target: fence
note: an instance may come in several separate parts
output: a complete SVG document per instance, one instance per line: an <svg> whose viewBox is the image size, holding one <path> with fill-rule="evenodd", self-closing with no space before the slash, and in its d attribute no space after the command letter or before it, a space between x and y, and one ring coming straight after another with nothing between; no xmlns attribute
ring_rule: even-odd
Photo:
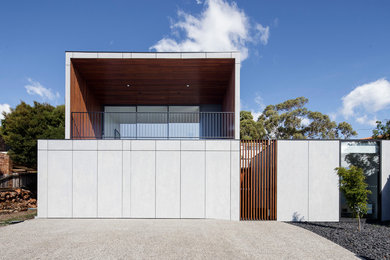
<svg viewBox="0 0 390 260"><path fill-rule="evenodd" d="M71 117L71 138L74 139L234 139L234 112L166 112L72 112Z"/></svg>
<svg viewBox="0 0 390 260"><path fill-rule="evenodd" d="M241 166L241 172L240 177L241 189L240 210L241 220L276 220L277 216L276 208L277 180L277 140L241 140L241 150L240 148L241 158L240 162Z"/></svg>
<svg viewBox="0 0 390 260"><path fill-rule="evenodd" d="M20 188L22 187L34 191L36 190L37 178L37 174L35 173L11 173L13 174L2 176L2 178L0 174L0 188Z"/></svg>

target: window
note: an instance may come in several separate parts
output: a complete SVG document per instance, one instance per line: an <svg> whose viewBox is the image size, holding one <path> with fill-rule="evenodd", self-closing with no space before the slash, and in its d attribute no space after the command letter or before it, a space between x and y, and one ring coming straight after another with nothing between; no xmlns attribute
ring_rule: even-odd
<svg viewBox="0 0 390 260"><path fill-rule="evenodd" d="M368 187L371 192L368 196L368 208L367 217L375 219L378 218L378 208L379 204L378 199L378 181L380 169L379 150L379 143L374 141L345 141L341 143L341 166L347 168L353 165L357 167L362 168L366 177L366 182L368 183ZM340 204L341 212L341 216L349 217L351 213L348 209L345 199L343 195L341 195L341 206Z"/></svg>

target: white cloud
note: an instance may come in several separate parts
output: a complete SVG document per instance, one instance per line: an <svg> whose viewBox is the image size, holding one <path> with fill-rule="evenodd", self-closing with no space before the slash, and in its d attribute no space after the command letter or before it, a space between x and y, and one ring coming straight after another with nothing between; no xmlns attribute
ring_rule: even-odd
<svg viewBox="0 0 390 260"><path fill-rule="evenodd" d="M53 92L50 88L46 88L39 83L40 82L35 81L30 78L28 78L28 80L29 84L25 85L25 88L28 94L31 95L37 95L41 97L43 99L52 101L59 98L60 96L60 94L58 92L54 93Z"/></svg>
<svg viewBox="0 0 390 260"><path fill-rule="evenodd" d="M180 10L178 12L178 21L172 22L171 29L172 37L164 37L149 49L160 51L226 51L239 50L241 53L241 60L245 60L249 54L249 44L258 45L258 43L267 44L270 32L268 26L264 26L258 23L253 23L243 10L239 9L235 2L230 3L223 0L207 0L204 4L204 8L200 15L195 16ZM178 31L184 32L185 38L180 37Z"/></svg>
<svg viewBox="0 0 390 260"><path fill-rule="evenodd" d="M255 99L254 100L255 102L258 106L260 110L264 110L265 109L265 105L263 99L260 95L261 94L256 93Z"/></svg>
<svg viewBox="0 0 390 260"><path fill-rule="evenodd" d="M373 119L369 119L367 115L362 115L364 116L360 116L356 117L355 121L359 123L360 124L365 125L369 125L375 127L377 125L376 122L377 121L379 120L374 116L374 118Z"/></svg>
<svg viewBox="0 0 390 260"><path fill-rule="evenodd" d="M11 109L10 105L5 103L6 104L0 104L0 126L1 124L1 120L3 120L4 119L3 112L8 113L12 112L11 111Z"/></svg>
<svg viewBox="0 0 390 260"><path fill-rule="evenodd" d="M255 121L257 121L258 118L262 113L265 108L265 105L263 99L259 93L256 93L254 100L257 106L256 110L251 109L251 113Z"/></svg>
<svg viewBox="0 0 390 260"><path fill-rule="evenodd" d="M269 26L265 27L260 24L256 24L256 29L258 32L258 37L260 41L263 45L267 45L269 37Z"/></svg>
<svg viewBox="0 0 390 260"><path fill-rule="evenodd" d="M353 90L347 95L342 98L343 106L341 112L346 118L352 116L357 117L362 112L366 114L369 113L374 113L379 111L385 109L390 106L390 82L383 78L376 81L362 85L357 87Z"/></svg>
<svg viewBox="0 0 390 260"><path fill-rule="evenodd" d="M198 5L202 4L202 1L200 0L196 0L196 2Z"/></svg>

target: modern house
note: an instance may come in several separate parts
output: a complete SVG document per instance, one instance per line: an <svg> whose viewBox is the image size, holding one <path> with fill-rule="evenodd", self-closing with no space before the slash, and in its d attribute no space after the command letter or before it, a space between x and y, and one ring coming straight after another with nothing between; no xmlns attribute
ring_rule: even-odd
<svg viewBox="0 0 390 260"><path fill-rule="evenodd" d="M39 140L39 217L108 217L163 218L202 218L239 219L239 181L240 173L239 162L240 56L238 52L204 53L122 53L66 52L66 140Z"/></svg>
<svg viewBox="0 0 390 260"><path fill-rule="evenodd" d="M334 169L340 166L348 166L353 161L364 165L373 194L369 197L370 217L390 221L389 161L383 158L390 158L390 141L290 140L241 141L239 133L240 91L240 52L152 53L66 52L65 73L66 140L38 140L38 218L206 218L231 220L336 221L348 213L338 188L338 178Z"/></svg>

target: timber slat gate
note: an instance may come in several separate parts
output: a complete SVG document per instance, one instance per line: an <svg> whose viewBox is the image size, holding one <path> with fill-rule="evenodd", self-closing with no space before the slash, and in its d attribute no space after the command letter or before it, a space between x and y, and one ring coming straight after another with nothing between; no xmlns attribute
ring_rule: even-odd
<svg viewBox="0 0 390 260"><path fill-rule="evenodd" d="M240 201L240 216L241 220L276 220L277 216L277 202L276 198L277 190L277 140L241 140L240 159L241 172L240 175L241 196Z"/></svg>

